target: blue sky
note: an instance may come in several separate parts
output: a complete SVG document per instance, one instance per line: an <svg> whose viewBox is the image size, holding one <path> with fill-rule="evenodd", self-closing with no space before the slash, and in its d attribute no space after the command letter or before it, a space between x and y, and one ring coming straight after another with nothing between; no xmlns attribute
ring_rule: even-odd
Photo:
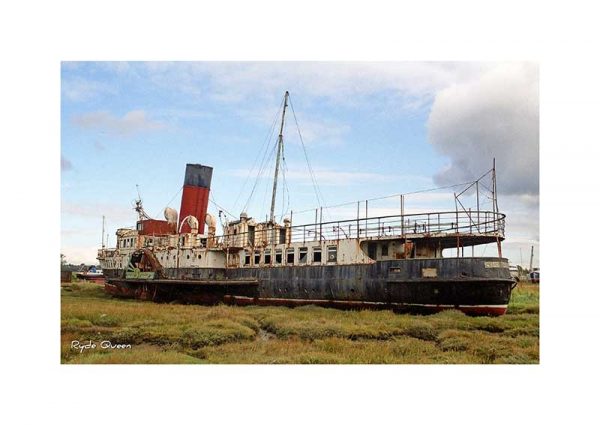
<svg viewBox="0 0 600 425"><path fill-rule="evenodd" d="M200 163L213 166L212 199L235 216L240 213L250 194L257 172L249 173L267 139L272 147L277 137L267 138L278 113L285 90L289 91L305 146L326 206L474 180L490 168L494 156L498 161L499 208L508 215L505 255L518 264L522 255L527 264L530 245L538 245L539 178L538 85L538 66L527 63L398 63L222 62L63 62L61 69L61 140L62 250L70 262L93 262L101 237L101 217L105 214L110 246L115 243L115 229L134 225L136 216L131 207L138 183L146 211L159 219L167 204L178 210L185 163ZM310 179L292 111L288 109L285 134L288 191L281 184L276 213L312 209L319 205ZM247 208L249 215L262 218L268 213L273 168L270 163ZM409 198L407 207L453 209L452 191L439 191L432 195ZM396 208L395 199L369 204L373 211ZM307 216L295 215L295 223L315 217L313 212ZM281 196L289 191L289 207ZM208 210L216 215L217 208L212 203ZM339 209L330 213L347 214Z"/></svg>

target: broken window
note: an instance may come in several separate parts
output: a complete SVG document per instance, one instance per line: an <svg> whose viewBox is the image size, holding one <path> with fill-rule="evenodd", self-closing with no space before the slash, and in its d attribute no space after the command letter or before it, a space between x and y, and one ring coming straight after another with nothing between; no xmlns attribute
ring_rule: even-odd
<svg viewBox="0 0 600 425"><path fill-rule="evenodd" d="M275 264L282 264L282 251L281 249L277 249L275 252Z"/></svg>
<svg viewBox="0 0 600 425"><path fill-rule="evenodd" d="M255 226L248 226L248 244L250 245L254 245L255 237Z"/></svg>
<svg viewBox="0 0 600 425"><path fill-rule="evenodd" d="M249 264L250 266L250 261L251 257L249 252L246 252L245 255L244 265L248 266Z"/></svg>
<svg viewBox="0 0 600 425"><path fill-rule="evenodd" d="M279 230L279 243L281 244L285 244L286 240L286 229L284 228Z"/></svg>
<svg viewBox="0 0 600 425"><path fill-rule="evenodd" d="M308 252L308 248L304 247L300 248L299 249L299 264L306 264L307 262Z"/></svg>
<svg viewBox="0 0 600 425"><path fill-rule="evenodd" d="M266 265L270 265L271 263L271 251L270 249L266 249L264 255L264 262Z"/></svg>
<svg viewBox="0 0 600 425"><path fill-rule="evenodd" d="M375 243L370 243L367 245L368 255L371 259L376 259L377 249L377 244Z"/></svg>
<svg viewBox="0 0 600 425"><path fill-rule="evenodd" d="M259 265L260 263L260 259L261 255L260 251L255 251L254 254L254 265Z"/></svg>
<svg viewBox="0 0 600 425"><path fill-rule="evenodd" d="M322 256L321 248L314 248L313 251L313 263L321 263L321 254Z"/></svg>
<svg viewBox="0 0 600 425"><path fill-rule="evenodd" d="M287 250L287 254L286 263L289 264L294 264L294 250L295 249L291 248Z"/></svg>

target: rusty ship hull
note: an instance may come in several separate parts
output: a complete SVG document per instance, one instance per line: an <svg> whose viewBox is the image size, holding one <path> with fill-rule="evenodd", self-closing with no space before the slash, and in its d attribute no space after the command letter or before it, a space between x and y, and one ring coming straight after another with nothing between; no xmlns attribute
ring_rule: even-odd
<svg viewBox="0 0 600 425"><path fill-rule="evenodd" d="M185 303L251 305L271 305L292 307L311 304L344 309L389 309L412 312L436 312L447 309L458 309L468 314L483 315L503 315L506 311L514 282L508 274L508 260L489 257L470 258L414 259L383 261L372 264L327 266L244 268L232 269L221 268L201 269L163 269L163 279L125 279L121 270L109 270L106 289L111 295L162 302L178 301ZM419 277L424 269L441 271L436 277ZM485 267L499 262L506 263L506 267Z"/></svg>

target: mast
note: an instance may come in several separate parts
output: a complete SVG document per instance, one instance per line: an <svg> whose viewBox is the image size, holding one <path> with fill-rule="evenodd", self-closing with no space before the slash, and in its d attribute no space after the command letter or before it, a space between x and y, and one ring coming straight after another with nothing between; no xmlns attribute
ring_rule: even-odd
<svg viewBox="0 0 600 425"><path fill-rule="evenodd" d="M529 269L530 274L533 270L533 263L534 251L534 247L532 244L531 249L530 261L529 268Z"/></svg>
<svg viewBox="0 0 600 425"><path fill-rule="evenodd" d="M280 166L280 162L283 151L283 133L285 116L289 94L287 90L285 93L283 110L279 136L278 141L276 164L274 176L273 188L271 205L270 214L270 222L274 224L274 214L276 197L278 174Z"/></svg>
<svg viewBox="0 0 600 425"><path fill-rule="evenodd" d="M104 239L105 233L105 217L103 214L102 219L102 249L105 249L105 237Z"/></svg>
<svg viewBox="0 0 600 425"><path fill-rule="evenodd" d="M496 174L496 162L494 157L493 160L492 176L493 180L492 184L493 200L493 205L492 205L494 214L499 212L498 208L497 197Z"/></svg>

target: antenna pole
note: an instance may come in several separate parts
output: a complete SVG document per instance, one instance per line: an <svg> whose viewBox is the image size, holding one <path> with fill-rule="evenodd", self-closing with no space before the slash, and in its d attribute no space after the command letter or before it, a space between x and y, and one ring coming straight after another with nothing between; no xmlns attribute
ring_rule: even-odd
<svg viewBox="0 0 600 425"><path fill-rule="evenodd" d="M534 247L532 244L531 249L530 261L529 268L529 269L530 274L533 270L533 263L534 251Z"/></svg>
<svg viewBox="0 0 600 425"><path fill-rule="evenodd" d="M493 209L495 213L498 213L497 197L496 176L496 162L494 157L493 160L493 170L492 168L493 183L492 187L493 193Z"/></svg>
<svg viewBox="0 0 600 425"><path fill-rule="evenodd" d="M283 134L285 115L288 102L289 92L286 90L284 98L284 104L280 129L278 140L277 155L276 160L276 164L274 176L273 188L271 205L270 214L270 222L274 223L274 214L276 197L278 174L280 166L280 162L283 151Z"/></svg>
<svg viewBox="0 0 600 425"><path fill-rule="evenodd" d="M103 214L102 219L102 249L105 249L105 217Z"/></svg>

